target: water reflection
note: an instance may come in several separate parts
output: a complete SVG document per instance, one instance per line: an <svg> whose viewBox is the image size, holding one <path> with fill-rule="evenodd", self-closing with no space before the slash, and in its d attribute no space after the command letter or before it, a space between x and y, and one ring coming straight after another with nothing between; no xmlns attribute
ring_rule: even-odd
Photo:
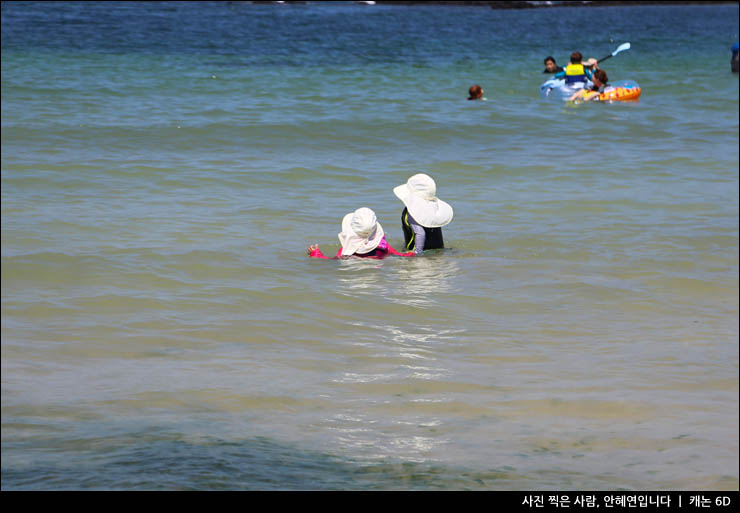
<svg viewBox="0 0 740 513"><path fill-rule="evenodd" d="M388 298L392 301L409 306L429 308L437 305L437 300L441 294L453 292L455 288L453 284L456 277L460 276L460 269L458 261L445 256L443 250L434 255L426 255L404 261L402 266L394 266L394 282L398 285L395 296Z"/></svg>
<svg viewBox="0 0 740 513"><path fill-rule="evenodd" d="M342 340L341 353L345 359L342 369L326 381L327 391L337 404L337 411L316 420L315 426L330 433L334 445L339 451L367 461L396 460L410 462L439 461L451 442L450 411L460 416L468 413L466 377L459 377L449 356L467 331L459 325L440 322L440 316L429 317L430 308L447 312L451 295L461 288L462 271L459 261L451 250L431 251L418 258L389 258L382 260L351 259L340 261L334 279L336 292L344 298L332 307L332 321L337 323Z"/></svg>
<svg viewBox="0 0 740 513"><path fill-rule="evenodd" d="M342 373L332 380L334 392L340 397L351 398L338 413L324 420L323 425L335 434L335 443L346 452L370 461L384 461L397 458L409 462L426 462L439 460L450 442L450 429L447 416L451 408L465 412L466 406L455 393L450 393L449 387L461 389L448 357L450 348L465 329L444 329L414 321L403 322L398 320L383 324L364 320L351 323L356 330L373 334L372 342L365 340L366 354L354 356Z"/></svg>
<svg viewBox="0 0 740 513"><path fill-rule="evenodd" d="M409 259L391 258L379 261L367 259L350 259L342 261L338 272L337 285L338 293L355 297L369 294L387 299L392 302L414 307L427 307L436 306L438 297L442 294L454 291L454 279L461 275L460 267L457 261L448 257L442 252Z"/></svg>
<svg viewBox="0 0 740 513"><path fill-rule="evenodd" d="M436 451L451 443L451 438L437 434L436 423L419 422L409 416L397 422L389 422L378 418L376 413L355 415L339 414L332 419L328 419L326 428L335 433L334 448L352 455L356 461L377 461L388 462L399 461L419 463L427 463L441 460Z"/></svg>
<svg viewBox="0 0 740 513"><path fill-rule="evenodd" d="M341 260L337 278L337 293L351 296L359 296L368 294L385 296L387 292L388 277L384 275L384 261L382 260L351 258L352 259Z"/></svg>

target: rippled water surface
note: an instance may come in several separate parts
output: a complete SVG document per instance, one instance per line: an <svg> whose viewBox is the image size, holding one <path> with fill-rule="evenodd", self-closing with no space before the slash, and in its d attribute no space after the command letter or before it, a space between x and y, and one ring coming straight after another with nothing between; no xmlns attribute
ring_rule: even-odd
<svg viewBox="0 0 740 513"><path fill-rule="evenodd" d="M292 5L183 2L2 2L2 489L411 489L415 490L590 489L738 489L738 76L730 72L730 47L738 37L738 5L571 8L515 11L459 6L367 6L341 2ZM306 258L305 247L318 242L327 254L337 253L341 218L361 205L374 209L393 247L402 247L401 205L391 190L419 171L435 177L438 196L454 206L455 220L444 229L446 248L412 259L325 261ZM599 59L627 40L632 48L603 63L612 80L635 79L644 90L638 103L568 105L539 99L543 57L553 54L563 65L574 48ZM484 87L486 101L465 101L470 84Z"/></svg>

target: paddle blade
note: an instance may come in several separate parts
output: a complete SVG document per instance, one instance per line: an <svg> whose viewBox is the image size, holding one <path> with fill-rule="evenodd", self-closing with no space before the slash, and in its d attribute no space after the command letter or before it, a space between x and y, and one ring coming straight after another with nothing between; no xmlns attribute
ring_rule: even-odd
<svg viewBox="0 0 740 513"><path fill-rule="evenodd" d="M596 62L601 62L606 60L612 57L625 50L629 50L631 46L630 42L626 42L619 46L615 51L601 59L600 59Z"/></svg>
<svg viewBox="0 0 740 513"><path fill-rule="evenodd" d="M631 48L631 43L627 42L619 46L611 55L614 56L619 53L623 51L628 50Z"/></svg>

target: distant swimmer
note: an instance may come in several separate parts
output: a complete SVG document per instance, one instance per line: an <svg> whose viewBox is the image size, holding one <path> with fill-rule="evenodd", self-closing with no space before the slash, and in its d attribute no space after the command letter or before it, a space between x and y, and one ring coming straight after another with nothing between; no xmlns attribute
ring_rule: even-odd
<svg viewBox="0 0 740 513"><path fill-rule="evenodd" d="M484 100L483 95L484 92L480 85L474 85L469 88L469 96L466 100L480 100L478 99Z"/></svg>
<svg viewBox="0 0 740 513"><path fill-rule="evenodd" d="M407 182L393 189L394 194L404 203L405 207L402 212L401 219L406 251L413 251L418 254L427 249L437 249L444 248L444 242L441 228L450 223L453 217L453 209L449 204L436 197L436 183L431 177L423 173L419 173L409 178Z"/></svg>
<svg viewBox="0 0 740 513"><path fill-rule="evenodd" d="M307 251L309 258L336 259L354 257L378 259L382 259L390 255L409 257L415 256L414 252L400 253L393 248L387 243L382 226L378 222L374 211L366 207L362 207L344 216L342 223L342 232L337 235L342 246L335 257L327 257L320 250L318 244L310 245Z"/></svg>

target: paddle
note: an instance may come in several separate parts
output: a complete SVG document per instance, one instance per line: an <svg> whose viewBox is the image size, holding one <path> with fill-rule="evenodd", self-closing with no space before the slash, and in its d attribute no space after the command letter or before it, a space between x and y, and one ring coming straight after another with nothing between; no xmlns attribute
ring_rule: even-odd
<svg viewBox="0 0 740 513"><path fill-rule="evenodd" d="M597 62L599 63L612 57L623 51L628 50L630 49L631 45L628 41L619 46L615 51L601 59L600 58Z"/></svg>

